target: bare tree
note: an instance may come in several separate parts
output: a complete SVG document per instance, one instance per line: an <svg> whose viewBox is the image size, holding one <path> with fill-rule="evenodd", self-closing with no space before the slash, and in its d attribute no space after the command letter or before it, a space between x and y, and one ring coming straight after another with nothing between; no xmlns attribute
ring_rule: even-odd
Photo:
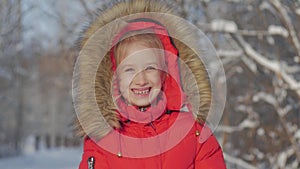
<svg viewBox="0 0 300 169"><path fill-rule="evenodd" d="M1 11L0 22L2 26L0 32L2 39L0 43L1 53L1 69L3 81L3 85L0 90L4 91L1 96L3 100L2 103L4 103L6 108L2 110L3 115L8 121L0 123L5 124L13 124L8 127L1 131L5 134L2 141L7 144L10 139L13 143L12 151L13 149L17 153L19 153L21 149L22 132L23 124L23 86L24 78L26 71L22 59L22 47L23 49L22 38L23 33L22 18L23 14L22 7L22 0L15 0L13 1L1 1L0 5ZM13 115L8 115L9 111L11 114L13 111Z"/></svg>
<svg viewBox="0 0 300 169"><path fill-rule="evenodd" d="M300 168L300 112L299 100L300 96L300 78L299 74L300 70L299 66L300 60L299 45L300 31L299 2L295 1L263 0L259 1L252 1L203 1L197 5L193 0L194 5L187 8L190 12L200 9L204 12L199 15L191 15L187 17L202 29L211 38L224 65L227 77L228 90L226 106L222 125L219 128L217 133L224 135L220 137L225 153L226 160L231 168Z"/></svg>

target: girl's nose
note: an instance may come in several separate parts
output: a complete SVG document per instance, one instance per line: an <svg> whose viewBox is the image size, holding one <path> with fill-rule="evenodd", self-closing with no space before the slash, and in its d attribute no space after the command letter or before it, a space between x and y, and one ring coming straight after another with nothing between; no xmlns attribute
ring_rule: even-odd
<svg viewBox="0 0 300 169"><path fill-rule="evenodd" d="M136 85L144 86L144 85L148 84L148 82L144 71L140 71L142 72L137 73L133 80Z"/></svg>

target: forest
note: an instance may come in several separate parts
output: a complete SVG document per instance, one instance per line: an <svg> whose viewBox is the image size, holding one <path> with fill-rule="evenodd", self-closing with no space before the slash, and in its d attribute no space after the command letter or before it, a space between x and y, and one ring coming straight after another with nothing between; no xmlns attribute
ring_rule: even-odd
<svg viewBox="0 0 300 169"><path fill-rule="evenodd" d="M203 32L213 45L224 68L225 77L218 80L220 86L226 84L226 90L223 94L226 99L224 110L222 116L214 133L222 147L226 163L228 168L251 169L259 168L264 169L295 169L300 168L300 22L300 1L294 0L171 0L167 3L174 7L179 16L190 22ZM76 42L85 25L95 18L98 9L105 9L117 2L105 0L66 0L62 1L54 0L0 0L0 158L21 155L29 139L36 152L43 148L50 149L56 147L80 147L82 140L73 133L72 120L76 116L72 102L72 76L75 60L78 54Z"/></svg>

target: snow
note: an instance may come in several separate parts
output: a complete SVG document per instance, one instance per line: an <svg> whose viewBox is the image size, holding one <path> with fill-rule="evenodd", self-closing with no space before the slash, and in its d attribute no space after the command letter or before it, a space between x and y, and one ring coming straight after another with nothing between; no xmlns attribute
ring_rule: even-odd
<svg viewBox="0 0 300 169"><path fill-rule="evenodd" d="M255 148L253 151L253 152L257 157L257 158L261 160L262 159L263 159L265 155L264 156L264 152L263 154L259 149Z"/></svg>
<svg viewBox="0 0 300 169"><path fill-rule="evenodd" d="M280 168L286 168L287 163L287 159L292 155L294 154L295 150L293 148L289 148L289 149L283 152L282 152L278 155L277 164L279 167Z"/></svg>
<svg viewBox="0 0 300 169"><path fill-rule="evenodd" d="M252 97L252 101L255 102L259 102L257 101L263 100L273 105L275 105L277 102L275 97L267 93L263 92L259 92L257 93Z"/></svg>
<svg viewBox="0 0 300 169"><path fill-rule="evenodd" d="M237 38L239 42L244 49L246 54L257 62L261 65L270 70L280 75L288 85L289 85L290 89L295 90L298 95L299 97L300 95L300 82L293 78L293 76L286 73L285 70L282 69L281 65L278 61L270 60L266 59L266 57L261 55L261 54L254 50L241 36L237 36ZM294 41L296 42L297 45L298 43L298 41ZM300 47L300 42L299 45Z"/></svg>
<svg viewBox="0 0 300 169"><path fill-rule="evenodd" d="M28 136L25 140L23 152L26 154L31 154L35 153L35 139L33 135L29 135L31 136Z"/></svg>
<svg viewBox="0 0 300 169"><path fill-rule="evenodd" d="M241 2L241 0L228 0L226 1L236 3Z"/></svg>
<svg viewBox="0 0 300 169"><path fill-rule="evenodd" d="M265 134L265 130L262 128L260 128L257 130L257 134L260 136L264 136Z"/></svg>
<svg viewBox="0 0 300 169"><path fill-rule="evenodd" d="M278 111L278 114L282 117L283 117L290 112L293 108L291 105L289 105L285 106L283 109L279 109Z"/></svg>
<svg viewBox="0 0 300 169"><path fill-rule="evenodd" d="M252 72L256 74L257 72L257 67L254 61L245 56L240 57L242 58L242 60Z"/></svg>
<svg viewBox="0 0 300 169"><path fill-rule="evenodd" d="M300 57L299 56L295 56L294 58L294 62L300 62Z"/></svg>
<svg viewBox="0 0 300 169"><path fill-rule="evenodd" d="M276 11L274 9L268 2L264 1L260 4L259 8L261 11L266 10L270 11L272 14L276 13Z"/></svg>
<svg viewBox="0 0 300 169"><path fill-rule="evenodd" d="M300 139L300 129L298 129L297 132L296 131L294 136L296 139Z"/></svg>
<svg viewBox="0 0 300 169"><path fill-rule="evenodd" d="M63 149L59 149L45 150L34 153L29 153L18 157L6 158L0 159L0 168L3 169L77 169L80 161L81 159L82 150L81 148L75 149L69 149L61 148Z"/></svg>
<svg viewBox="0 0 300 169"><path fill-rule="evenodd" d="M245 169L256 169L256 167L246 162L239 158L234 157L224 152L223 154L224 154L225 161L229 163L236 164L236 165L241 167Z"/></svg>
<svg viewBox="0 0 300 169"><path fill-rule="evenodd" d="M241 105L236 106L235 108L237 111L246 112L248 108L246 105L241 104ZM242 102L242 99L245 99L240 96L238 96L239 103L240 102Z"/></svg>
<svg viewBox="0 0 300 169"><path fill-rule="evenodd" d="M300 8L297 8L295 11L297 15L300 15Z"/></svg>
<svg viewBox="0 0 300 169"><path fill-rule="evenodd" d="M223 31L227 32L234 33L238 30L238 28L235 22L233 21L221 19L216 19L211 22L211 29L215 31Z"/></svg>
<svg viewBox="0 0 300 169"><path fill-rule="evenodd" d="M228 57L240 57L243 53L243 51L241 50L225 50L219 49L217 52L217 53L219 56Z"/></svg>
<svg viewBox="0 0 300 169"><path fill-rule="evenodd" d="M284 152L283 152L279 154L277 163L280 168L283 168L285 166L287 158L287 154Z"/></svg>
<svg viewBox="0 0 300 169"><path fill-rule="evenodd" d="M267 41L270 45L274 45L275 43L275 41L273 37L271 36L267 36Z"/></svg>
<svg viewBox="0 0 300 169"><path fill-rule="evenodd" d="M271 8L270 4L264 1L260 4L259 9L261 10L270 9Z"/></svg>
<svg viewBox="0 0 300 169"><path fill-rule="evenodd" d="M292 133L296 132L298 128L297 129L297 125L290 122L287 122L286 124L287 130L291 133Z"/></svg>
<svg viewBox="0 0 300 169"><path fill-rule="evenodd" d="M218 126L217 131L222 132L231 133L237 131L241 131L247 128L256 128L259 124L259 122L253 120L247 119L245 119L245 120L241 122L238 126L233 126L219 125L219 128Z"/></svg>
<svg viewBox="0 0 300 169"><path fill-rule="evenodd" d="M248 119L246 119L240 123L239 126L239 127L243 129L246 128L254 128L258 126L259 125L258 122Z"/></svg>
<svg viewBox="0 0 300 169"><path fill-rule="evenodd" d="M270 25L268 28L268 32L272 35L280 35L286 38L287 36L288 38L289 34L287 30L288 29L283 28L285 27L274 25Z"/></svg>

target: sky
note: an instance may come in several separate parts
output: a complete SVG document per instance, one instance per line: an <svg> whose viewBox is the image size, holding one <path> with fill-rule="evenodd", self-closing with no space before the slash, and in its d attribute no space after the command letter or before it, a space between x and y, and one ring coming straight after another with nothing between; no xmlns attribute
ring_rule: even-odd
<svg viewBox="0 0 300 169"><path fill-rule="evenodd" d="M68 43L72 44L77 37L82 25L80 24L74 27L73 24L79 21L85 22L86 19L84 15L84 11L78 1L70 0L59 1L53 0L46 0L48 1L40 0L23 0L23 25L25 29L24 34L24 38L25 42L37 42L41 44L43 48L49 47L55 47L58 43L60 37L66 33L67 29L70 29L75 32L71 34L65 38ZM60 18L63 18L67 26L62 28Z"/></svg>

